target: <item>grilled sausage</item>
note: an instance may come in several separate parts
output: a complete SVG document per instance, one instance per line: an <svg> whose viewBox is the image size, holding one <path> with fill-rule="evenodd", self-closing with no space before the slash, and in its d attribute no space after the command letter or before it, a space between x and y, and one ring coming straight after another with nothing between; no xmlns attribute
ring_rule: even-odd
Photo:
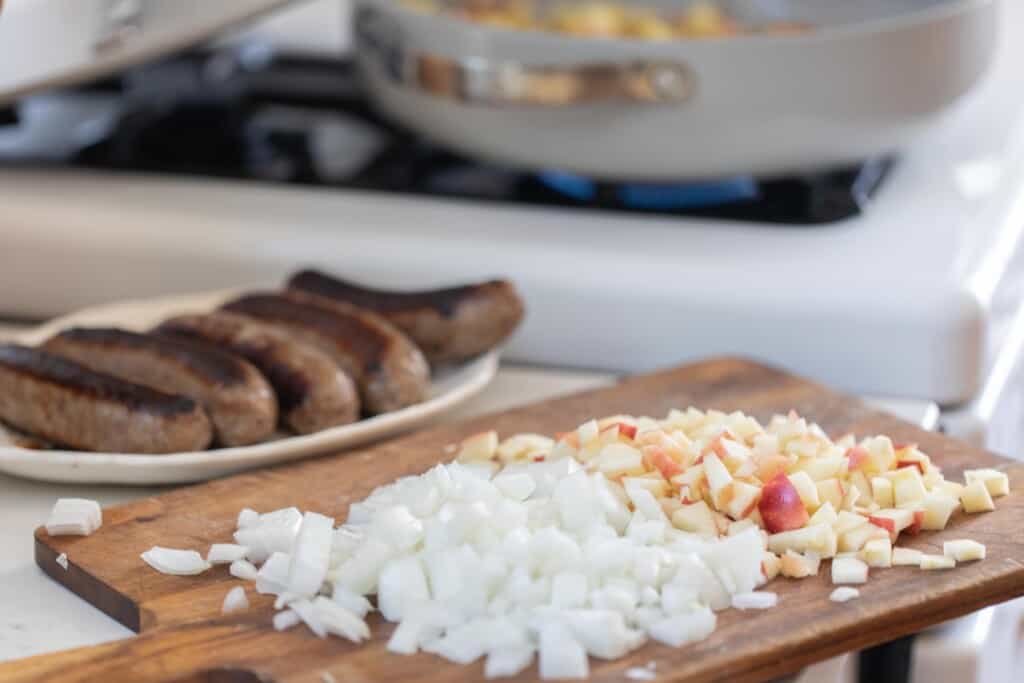
<svg viewBox="0 0 1024 683"><path fill-rule="evenodd" d="M363 409L370 414L389 412L424 400L429 389L429 368L421 352L402 332L375 314L342 304L323 304L298 301L277 294L253 294L228 303L222 308L278 326L296 338L313 345L330 355L335 362L354 379L359 388Z"/></svg>
<svg viewBox="0 0 1024 683"><path fill-rule="evenodd" d="M212 440L212 425L203 409L192 399L168 394L93 371L81 365L40 350L16 345L2 345L0 349L0 419L18 429L75 449L109 452L162 454L206 449Z"/></svg>
<svg viewBox="0 0 1024 683"><path fill-rule="evenodd" d="M210 414L218 443L225 446L247 445L266 439L274 431L278 416L276 398L270 386L257 369L240 357L186 340L172 339L108 328L94 329L76 328L61 332L42 345L48 351L73 360L95 370L160 390L190 397L200 403Z"/></svg>
<svg viewBox="0 0 1024 683"><path fill-rule="evenodd" d="M513 284L505 280L495 280L477 284L419 292L400 292L369 289L310 269L294 275L287 284L288 290L342 302L376 312L402 330L417 344L432 363L459 361L490 350L505 340L517 327L524 315L524 305Z"/></svg>
<svg viewBox="0 0 1024 683"><path fill-rule="evenodd" d="M183 315L165 321L154 331L159 334L188 338L217 345L247 359L263 373L276 392L282 421L296 432L305 434L352 422L359 417L359 400L356 388L349 376L342 371L330 356L310 345L297 340L281 330L234 313L220 311L206 314Z"/></svg>

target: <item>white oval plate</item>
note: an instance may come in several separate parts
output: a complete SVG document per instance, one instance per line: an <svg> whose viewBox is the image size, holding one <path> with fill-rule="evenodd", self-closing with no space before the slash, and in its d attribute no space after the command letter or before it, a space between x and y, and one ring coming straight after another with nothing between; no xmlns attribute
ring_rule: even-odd
<svg viewBox="0 0 1024 683"><path fill-rule="evenodd" d="M496 374L499 352L495 350L463 364L434 373L429 399L404 409L303 436L282 435L279 439L251 446L162 455L96 453L73 451L24 449L10 444L0 446L0 471L22 477L52 482L129 484L138 485L173 484L201 481L249 469L335 452L411 430L439 416L480 392ZM52 321L19 336L16 342L33 345L70 326L114 326L136 330L147 330L170 316L187 312L210 310L239 293L234 290L217 293L120 302L86 309ZM0 427L0 445L5 438Z"/></svg>

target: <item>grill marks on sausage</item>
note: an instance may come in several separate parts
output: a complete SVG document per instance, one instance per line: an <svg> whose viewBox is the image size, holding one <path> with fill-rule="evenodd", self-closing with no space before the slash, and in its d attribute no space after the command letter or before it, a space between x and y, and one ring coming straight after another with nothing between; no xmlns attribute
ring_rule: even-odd
<svg viewBox="0 0 1024 683"><path fill-rule="evenodd" d="M168 416L192 413L197 409L197 403L190 398L166 393L107 375L95 372L80 364L51 353L19 345L0 345L0 366L9 372L55 386L83 399L116 403L132 411L142 412L158 416Z"/></svg>
<svg viewBox="0 0 1024 683"><path fill-rule="evenodd" d="M215 348L198 345L182 339L164 338L112 328L72 328L61 332L43 346L58 349L68 343L113 352L132 350L156 354L178 365L195 376L226 387L236 386L248 382L250 375L238 358Z"/></svg>

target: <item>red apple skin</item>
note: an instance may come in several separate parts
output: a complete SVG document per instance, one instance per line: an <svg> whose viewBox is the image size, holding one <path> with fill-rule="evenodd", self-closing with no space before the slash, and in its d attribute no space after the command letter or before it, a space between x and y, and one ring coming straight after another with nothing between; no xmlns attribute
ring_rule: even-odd
<svg viewBox="0 0 1024 683"><path fill-rule="evenodd" d="M915 535L920 531L924 516L924 511L914 511L913 523L904 530L910 534Z"/></svg>
<svg viewBox="0 0 1024 683"><path fill-rule="evenodd" d="M618 424L619 430L619 434L631 440L635 439L637 432L637 426L620 422Z"/></svg>
<svg viewBox="0 0 1024 683"><path fill-rule="evenodd" d="M848 470L851 472L860 468L862 464L866 462L870 456L869 452L864 448L860 446L855 446L847 450L846 455L848 459Z"/></svg>
<svg viewBox="0 0 1024 683"><path fill-rule="evenodd" d="M677 463L661 448L654 446L647 446L642 449L644 457L650 467L656 468L667 481L677 475L683 473L684 469Z"/></svg>
<svg viewBox="0 0 1024 683"><path fill-rule="evenodd" d="M900 469L908 467L917 467L922 475L926 473L925 472L924 463L920 461L897 461L897 469Z"/></svg>
<svg viewBox="0 0 1024 683"><path fill-rule="evenodd" d="M779 473L763 486L758 508L767 531L773 533L795 529L805 526L809 518L808 513L794 486L784 473Z"/></svg>
<svg viewBox="0 0 1024 683"><path fill-rule="evenodd" d="M875 517L869 515L868 520L870 523L884 529L889 532L890 537L894 537L896 533L895 524L894 520L884 517Z"/></svg>

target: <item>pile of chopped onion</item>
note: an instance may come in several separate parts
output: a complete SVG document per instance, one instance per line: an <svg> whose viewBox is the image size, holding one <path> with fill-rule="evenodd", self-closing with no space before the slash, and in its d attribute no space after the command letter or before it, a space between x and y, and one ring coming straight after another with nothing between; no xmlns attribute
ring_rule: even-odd
<svg viewBox="0 0 1024 683"><path fill-rule="evenodd" d="M796 578L818 574L822 558L832 558L835 583L863 584L871 567L916 563L926 569L984 557L984 546L965 540L948 544L944 557L895 552L892 545L902 529L944 525L953 511L947 500L972 485L994 495L1006 494L1005 475L986 469L971 475L967 487L953 488L915 447L894 448L885 436L857 444L851 438L832 443L821 429L793 415L774 418L766 429L745 415L689 410L658 420L620 416L588 422L556 439L525 433L501 441L494 431L476 435L461 443L456 460L378 488L364 500L351 505L344 525L318 513L288 508L262 514L246 509L240 513L233 543L214 544L204 560L197 552L154 548L142 557L160 572L196 574L216 563L230 564L230 574L255 583L256 592L276 595L274 625L279 631L303 623L318 636L335 635L358 643L371 637L365 616L375 609L396 625L387 648L398 655L425 651L463 665L484 658L487 678L515 676L536 660L542 679L587 677L590 657L619 659L651 639L676 648L708 637L715 630L717 610L773 608L776 594L756 590L780 574ZM882 495L910 497L890 509L856 494L862 480L875 482ZM243 608L237 590L225 602L225 611ZM833 600L850 600L855 589L833 592Z"/></svg>

